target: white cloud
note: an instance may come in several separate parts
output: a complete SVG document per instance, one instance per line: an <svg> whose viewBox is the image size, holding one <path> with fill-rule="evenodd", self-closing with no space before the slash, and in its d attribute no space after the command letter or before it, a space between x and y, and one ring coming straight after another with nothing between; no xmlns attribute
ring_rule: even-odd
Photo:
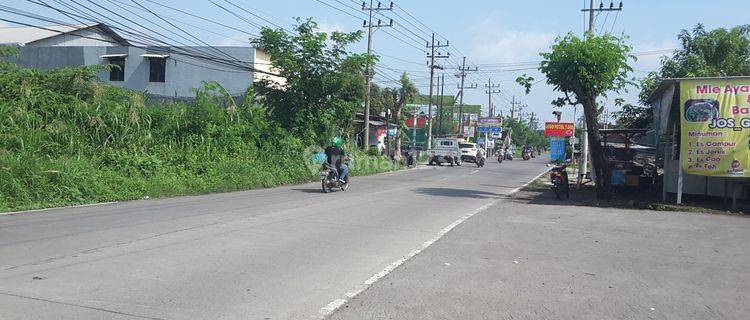
<svg viewBox="0 0 750 320"><path fill-rule="evenodd" d="M318 24L319 30L328 34L330 34L335 31L344 32L345 32L345 27L344 25L340 23L330 22L324 20Z"/></svg>
<svg viewBox="0 0 750 320"><path fill-rule="evenodd" d="M555 37L553 34L542 32L521 30L507 29L493 16L489 16L478 23L472 28L474 35L472 39L472 52L474 57L481 61L486 62L502 63L515 62L535 61L540 59L539 53L549 48Z"/></svg>

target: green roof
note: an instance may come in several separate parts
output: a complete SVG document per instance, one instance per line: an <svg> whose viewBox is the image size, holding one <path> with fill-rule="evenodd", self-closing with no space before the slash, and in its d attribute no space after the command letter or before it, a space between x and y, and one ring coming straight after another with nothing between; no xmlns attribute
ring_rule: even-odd
<svg viewBox="0 0 750 320"><path fill-rule="evenodd" d="M429 95L420 95L412 99L411 103L416 104L422 104L426 105L427 104L429 99ZM447 106L448 105L452 105L456 104L456 102L453 96L445 95L443 98L443 104ZM440 96L438 95L433 95L433 103L437 105L437 103L438 105L440 100Z"/></svg>
<svg viewBox="0 0 750 320"><path fill-rule="evenodd" d="M477 114L479 114L482 106L480 105L466 105L465 103L464 108L464 113Z"/></svg>

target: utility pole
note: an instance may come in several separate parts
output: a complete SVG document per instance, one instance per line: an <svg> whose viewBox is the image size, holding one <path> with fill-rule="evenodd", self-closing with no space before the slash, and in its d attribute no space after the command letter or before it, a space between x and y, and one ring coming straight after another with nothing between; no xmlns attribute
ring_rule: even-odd
<svg viewBox="0 0 750 320"><path fill-rule="evenodd" d="M368 11L369 15L368 20L363 22L363 27L368 28L368 45L367 52L369 57L372 53L373 31L374 28L387 27L393 27L393 20L391 19L389 24L383 24L379 18L377 24L373 24L373 12L388 10L392 10L394 6L394 2L391 2L389 7L381 7L381 3L378 2L377 7L373 7L373 0L370 0L370 6L367 8L365 2L362 3L362 11ZM371 91L371 86L373 71L372 65L368 62L365 76L366 78L366 93L364 123L364 136L363 147L366 151L369 147L369 135Z"/></svg>
<svg viewBox="0 0 750 320"><path fill-rule="evenodd" d="M435 44L435 35L436 34L432 33L432 39L430 43L427 43L427 48L431 49L429 54L428 52L427 58L430 59L429 65L430 69L430 83L428 105L428 117L429 121L428 126L428 135L427 148L431 149L432 144L433 130L432 108L433 96L433 87L434 73L435 69L442 69L444 68L435 64L435 58L450 58L450 53L443 55L439 52L436 55L435 50L436 49L450 46L448 41L444 44L440 44L440 40Z"/></svg>
<svg viewBox="0 0 750 320"><path fill-rule="evenodd" d="M461 78L461 83L459 89L460 98L459 107L459 134L463 136L464 128L464 122L463 118L464 118L463 110L464 104L463 105L464 89L473 89L478 88L476 84L465 88L465 79L468 72L474 72L478 71L478 67L470 68L466 69L466 58L464 55L463 59L462 64L463 65L458 68L460 72L457 76Z"/></svg>
<svg viewBox="0 0 750 320"><path fill-rule="evenodd" d="M494 112L494 108L492 104L492 95L496 93L500 93L502 91L498 90L494 90L494 88L498 88L501 86L498 84L493 84L491 80L492 79L488 79L488 84L484 86L488 89L484 92L488 94L488 117L493 117L495 116Z"/></svg>
<svg viewBox="0 0 750 320"><path fill-rule="evenodd" d="M419 106L415 104L413 115L413 132L412 147L412 153L416 150L417 130L417 124L418 110Z"/></svg>
<svg viewBox="0 0 750 320"><path fill-rule="evenodd" d="M444 93L445 77L443 72L441 75L442 76L437 78L438 82L438 93L439 99L437 103L437 132L439 135L442 130L443 117L444 97Z"/></svg>
<svg viewBox="0 0 750 320"><path fill-rule="evenodd" d="M577 180L578 188L580 188L583 178L587 174L588 167L589 145L587 132L588 132L585 114L585 109L584 112L584 118L581 148L581 159L579 168L579 172ZM587 33L587 37L593 37L595 33L595 28L594 23L595 17L594 12L614 11L621 11L623 6L621 1L616 9L613 2L610 2L610 7L605 9L603 2L600 2L599 8L594 8L594 0L590 0L588 9L585 8L580 11L589 13L589 24Z"/></svg>
<svg viewBox="0 0 750 320"><path fill-rule="evenodd" d="M516 110L520 111L522 107L520 106L521 102L516 102L515 98L515 94L512 98L511 107L511 111L510 109L511 115L511 119L515 119L515 114ZM517 109L516 105L519 105Z"/></svg>

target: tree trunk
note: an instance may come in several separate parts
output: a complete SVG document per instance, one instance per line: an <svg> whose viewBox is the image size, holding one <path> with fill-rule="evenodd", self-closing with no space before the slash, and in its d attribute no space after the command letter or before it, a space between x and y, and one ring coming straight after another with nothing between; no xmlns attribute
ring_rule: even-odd
<svg viewBox="0 0 750 320"><path fill-rule="evenodd" d="M596 101L595 97L590 97L581 102L584 108L585 119L587 126L587 134L589 141L589 145L593 169L596 176L596 190L598 199L612 199L611 186L611 171L607 164L607 159L602 146L598 128Z"/></svg>

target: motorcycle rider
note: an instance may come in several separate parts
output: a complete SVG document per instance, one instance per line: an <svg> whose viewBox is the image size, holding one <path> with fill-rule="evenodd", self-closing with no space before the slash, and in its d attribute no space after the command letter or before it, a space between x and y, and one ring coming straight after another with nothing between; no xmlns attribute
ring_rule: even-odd
<svg viewBox="0 0 750 320"><path fill-rule="evenodd" d="M477 161L479 161L479 159L484 159L485 157L485 152L483 148L479 147L477 150L477 154L476 155Z"/></svg>
<svg viewBox="0 0 750 320"><path fill-rule="evenodd" d="M332 145L326 148L325 153L327 158L326 160L329 165L333 166L337 169L339 176L339 180L341 183L345 183L349 170L348 166L345 162L347 157L345 152L342 147L343 145L343 140L339 137L334 137L332 141Z"/></svg>

